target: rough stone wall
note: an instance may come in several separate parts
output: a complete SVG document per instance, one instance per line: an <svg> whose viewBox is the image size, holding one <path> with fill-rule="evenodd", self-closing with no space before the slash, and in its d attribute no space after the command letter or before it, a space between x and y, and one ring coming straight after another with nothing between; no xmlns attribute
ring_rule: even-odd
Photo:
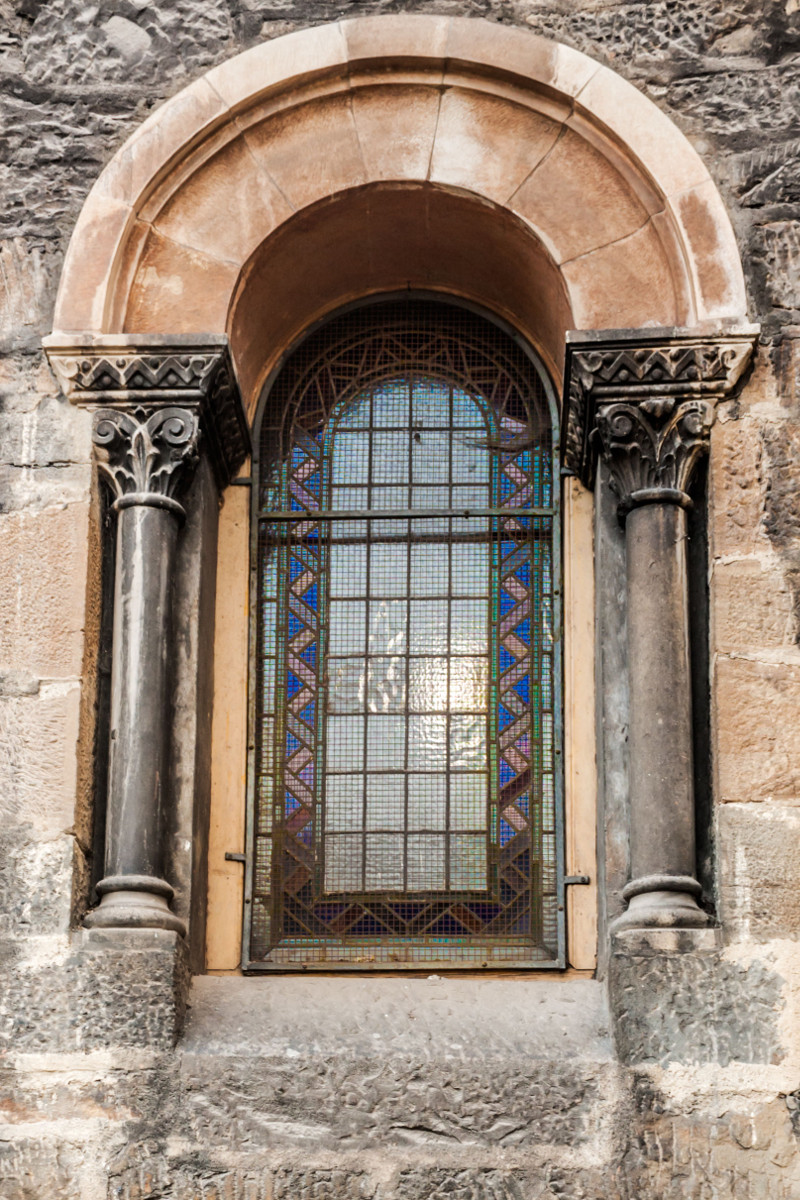
<svg viewBox="0 0 800 1200"><path fill-rule="evenodd" d="M98 0L0 0L0 813L0 1034L4 1054L0 1092L0 1195L5 1200L71 1199L402 1200L642 1200L713 1196L721 1200L789 1200L800 1195L800 1043L796 1010L800 971L800 736L800 6L796 0L353 0ZM762 323L763 341L750 382L723 410L713 436L711 470L712 732L720 937L693 934L679 947L656 937L617 943L609 970L610 1011L590 1033L574 1016L576 1005L602 1010L562 989L527 1020L525 1045L482 1031L505 1028L502 997L475 1002L457 1053L442 1031L465 1000L464 980L447 983L442 1018L425 989L400 1002L378 980L330 1001L357 1014L321 1047L312 1029L299 1037L283 1022L269 1043L238 1020L239 1007L263 1002L265 981L241 981L221 1009L213 991L235 981L195 982L186 1037L179 1041L186 988L185 965L169 939L132 936L124 948L70 929L88 891L99 544L86 415L66 405L41 355L66 244L86 193L106 161L153 107L207 69L257 41L335 18L396 10L471 15L521 25L574 46L621 72L667 112L697 148L720 187L739 238L754 318ZM301 993L274 992L297 1010L313 1006L315 979ZM211 1044L209 1015L233 1031L227 1044ZM525 984L533 1014L547 984Z"/></svg>

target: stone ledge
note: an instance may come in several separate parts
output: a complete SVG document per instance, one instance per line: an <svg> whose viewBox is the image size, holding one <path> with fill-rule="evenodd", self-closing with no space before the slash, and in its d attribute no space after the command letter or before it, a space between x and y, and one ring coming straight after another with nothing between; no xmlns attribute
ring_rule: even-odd
<svg viewBox="0 0 800 1200"><path fill-rule="evenodd" d="M286 975L267 979L205 976L194 979L182 1050L193 1055L312 1056L326 1053L383 1054L390 1045L392 1052L458 1058L517 1057L522 1049L530 1057L562 1060L573 1057L607 1063L613 1057L605 985L590 979L459 978L436 976L425 978L345 977L327 976L310 978Z"/></svg>

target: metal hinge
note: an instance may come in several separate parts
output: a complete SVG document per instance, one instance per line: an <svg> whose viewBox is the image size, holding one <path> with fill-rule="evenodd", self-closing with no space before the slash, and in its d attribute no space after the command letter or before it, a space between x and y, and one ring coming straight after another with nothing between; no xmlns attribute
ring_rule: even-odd
<svg viewBox="0 0 800 1200"><path fill-rule="evenodd" d="M581 874L577 875L566 876L564 880L565 886L576 885L588 885L591 881L589 875Z"/></svg>
<svg viewBox="0 0 800 1200"><path fill-rule="evenodd" d="M245 863L246 859L244 853L234 852L225 852L225 860L236 862Z"/></svg>

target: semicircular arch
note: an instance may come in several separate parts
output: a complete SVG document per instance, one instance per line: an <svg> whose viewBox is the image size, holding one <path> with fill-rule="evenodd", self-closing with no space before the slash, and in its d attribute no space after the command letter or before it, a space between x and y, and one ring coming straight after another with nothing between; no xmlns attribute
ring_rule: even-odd
<svg viewBox="0 0 800 1200"><path fill-rule="evenodd" d="M253 403L272 356L306 323L345 302L359 286L362 293L418 285L492 304L531 337L555 370L565 329L682 325L744 317L747 305L740 259L727 213L704 164L680 131L653 103L615 73L564 45L478 19L416 15L360 18L306 30L258 46L217 67L159 108L113 157L88 197L69 245L53 322L58 333L229 332L247 403ZM491 297L491 277L505 294Z"/></svg>

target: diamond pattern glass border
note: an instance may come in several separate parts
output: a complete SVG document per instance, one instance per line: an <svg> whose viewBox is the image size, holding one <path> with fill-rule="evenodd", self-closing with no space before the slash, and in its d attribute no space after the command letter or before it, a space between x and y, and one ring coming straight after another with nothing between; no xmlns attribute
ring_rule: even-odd
<svg viewBox="0 0 800 1200"><path fill-rule="evenodd" d="M252 744L249 790L244 969L248 970L562 967L564 950L561 769L560 542L557 408L545 373L528 350L492 320L454 304L412 297L363 305L327 321L289 356L262 402L254 464ZM456 714L448 701L440 718L448 743L458 721L484 721L487 775L460 776L458 759L445 750L430 774L414 774L415 714L410 673L424 664L435 673L447 658L432 642L430 656L417 660L409 623L395 638L391 658L369 658L371 632L354 656L338 644L358 625L355 609L373 591L353 569L342 600L342 565L355 563L340 548L365 546L369 563L398 541L409 550L409 577L402 597L374 602L412 617L411 560L452 563L471 546L487 552L488 578L476 598L460 600L455 567L447 582L448 626L486 605L485 716ZM464 488L451 465L446 481L439 462L417 488L416 466L396 467L414 440L433 443L437 423L454 446L478 445L489 463L485 490ZM362 716L367 744L370 716L397 708L397 715L378 723L382 759L363 748L342 767L340 759ZM410 797L424 785L441 799L439 822L416 835ZM486 807L465 836L458 831L452 796L464 791L464 778ZM343 433L363 427L367 467L344 466ZM372 672L390 662L398 679L383 686L381 707L368 699ZM405 734L405 755L390 772L393 726ZM383 822L369 824L370 795L382 797ZM391 414L407 386L406 428ZM415 395L432 397L430 416L417 418ZM451 697L458 669L481 664L450 657ZM480 415L471 430L461 428L467 408Z"/></svg>

